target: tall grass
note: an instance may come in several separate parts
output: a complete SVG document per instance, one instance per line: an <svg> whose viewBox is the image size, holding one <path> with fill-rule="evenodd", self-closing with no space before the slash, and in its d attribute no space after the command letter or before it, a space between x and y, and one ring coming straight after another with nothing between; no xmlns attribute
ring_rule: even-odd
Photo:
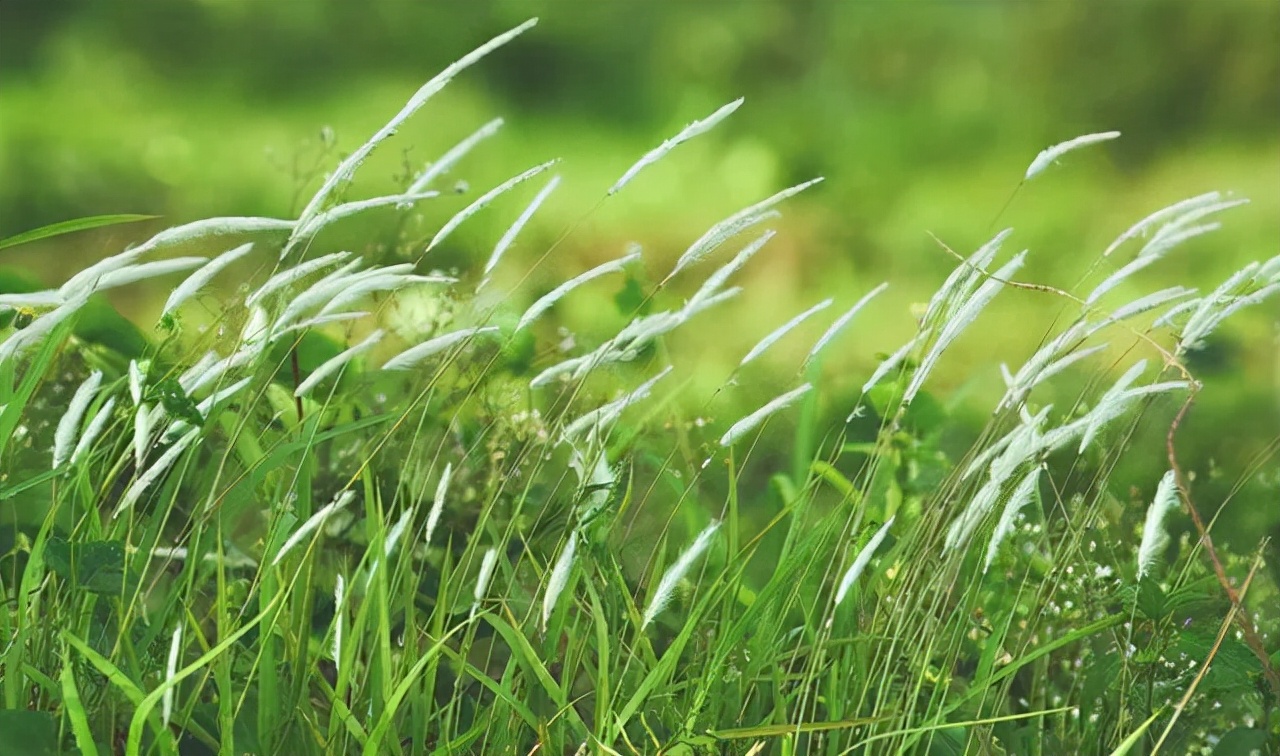
<svg viewBox="0 0 1280 756"><path fill-rule="evenodd" d="M563 298L599 296L600 277L650 268L636 250L544 292L517 287L500 304L474 295L501 265L525 265L516 236L560 181L553 177L459 281L432 270L432 251L467 219L552 163L519 174L461 209L422 247L383 259L308 252L328 224L368 209L439 201L428 186L501 124L490 122L410 181L406 193L365 200L339 200L363 160L453 77L533 25L502 34L439 75L327 178L297 219L221 218L172 228L45 291L0 294L7 315L0 355L0 497L15 540L1 560L2 740L24 734L85 753L672 753L1107 752L1131 742L1189 749L1275 733L1274 618L1258 623L1234 582L1249 565L1215 550L1176 446L1180 412L1201 388L1182 359L1230 316L1280 290L1280 258L1250 265L1207 294L1180 288L1111 303L1114 286L1209 229L1201 221L1233 205L1208 194L1157 212L1120 236L1089 271L1116 268L1086 295L1013 279L1028 251L997 261L1010 230L958 263L903 347L880 363L851 402L824 386L820 367L884 285L841 305L788 386L734 421L706 424L694 410L742 393L738 368L714 396L692 396L684 378L700 367L667 338L714 339L697 316L743 290L727 284L774 236L766 231L698 283L698 270L816 179L782 191L710 227L634 309L600 315L611 334L562 354L550 317ZM1058 314L1058 326L1017 369L1001 366L1007 390L967 455L949 460L936 440L948 423L927 385L957 338L991 338L987 305L1010 288L1030 290ZM154 346L137 360L110 354L74 336L85 302L102 289L159 276L175 279ZM1108 479L1116 461L1142 443L1138 423L1167 426L1169 466L1138 539L1143 505L1118 499ZM233 265L256 262L260 276L222 307L216 328L192 334L182 314ZM627 186L680 143L705 133L739 108L737 100L662 143L601 192L602 201L625 202ZM390 336L390 305L403 297L429 301L438 314L412 342ZM744 356L740 368L809 319L825 319L829 299L784 322ZM1171 552L1164 528L1185 510L1207 536ZM1040 153L1025 174L1030 179L1065 152L1118 136L1110 132L1072 140ZM226 236L221 257L140 259ZM1066 403L1051 388L1068 369L1092 376L1088 392ZM798 450L795 470L773 469L776 447ZM1132 263L1120 263L1132 241L1151 235Z"/></svg>

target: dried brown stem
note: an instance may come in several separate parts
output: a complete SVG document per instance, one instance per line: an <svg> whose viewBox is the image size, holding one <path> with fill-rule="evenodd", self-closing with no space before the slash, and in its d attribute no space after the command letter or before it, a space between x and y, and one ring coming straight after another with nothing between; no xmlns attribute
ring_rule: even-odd
<svg viewBox="0 0 1280 756"><path fill-rule="evenodd" d="M1217 553L1210 534L1191 497L1187 478L1177 460L1175 436L1195 397L1194 389L1176 415L1166 436L1166 449L1168 461L1175 474L1175 481L1184 506L1190 516L1211 563L1215 574L1220 585L1232 604L1232 610L1248 646L1257 658L1274 695L1280 698L1280 675L1271 663L1264 644L1242 603L1242 593L1235 590Z"/></svg>

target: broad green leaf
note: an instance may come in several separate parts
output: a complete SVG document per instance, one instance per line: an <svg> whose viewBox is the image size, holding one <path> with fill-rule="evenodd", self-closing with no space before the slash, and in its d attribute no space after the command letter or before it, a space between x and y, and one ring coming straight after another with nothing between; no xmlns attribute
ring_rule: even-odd
<svg viewBox="0 0 1280 756"><path fill-rule="evenodd" d="M94 740L89 720L89 715L80 696L74 675L73 666L68 658L64 657L60 677L61 689L64 707L71 722L72 730L78 747L83 756L98 756L97 744Z"/></svg>
<svg viewBox="0 0 1280 756"><path fill-rule="evenodd" d="M127 568L125 558L125 547L123 541L70 542L60 537L53 537L48 542L45 554L46 563L52 571L68 581L73 588L106 595L121 595L126 587Z"/></svg>
<svg viewBox="0 0 1280 756"><path fill-rule="evenodd" d="M55 719L51 713L40 711L12 710L0 710L0 741L6 756L54 756L60 753Z"/></svg>
<svg viewBox="0 0 1280 756"><path fill-rule="evenodd" d="M1215 747L1213 752L1214 756L1234 756L1256 752L1265 753L1265 748L1267 744L1267 731L1258 728L1238 727L1223 735Z"/></svg>

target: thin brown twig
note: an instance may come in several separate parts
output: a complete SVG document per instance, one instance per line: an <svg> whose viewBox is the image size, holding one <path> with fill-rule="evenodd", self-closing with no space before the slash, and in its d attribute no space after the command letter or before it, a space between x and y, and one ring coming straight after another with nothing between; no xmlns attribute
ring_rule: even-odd
<svg viewBox="0 0 1280 756"><path fill-rule="evenodd" d="M1174 709L1173 715L1151 750L1152 756L1157 754L1181 714L1185 709L1198 686L1209 670L1209 668L1220 649L1225 636L1235 617L1243 615L1243 609L1239 604L1234 603L1221 624L1219 632L1207 657L1201 665L1197 674ZM1265 538L1255 557L1250 570L1240 590L1240 598L1243 599L1262 561L1262 552L1265 548L1266 540Z"/></svg>
<svg viewBox="0 0 1280 756"><path fill-rule="evenodd" d="M1175 436L1195 397L1194 389L1176 415L1166 436L1166 453L1171 468L1174 472L1176 484L1184 506L1190 516L1211 563L1218 582L1231 602L1233 612L1245 638L1246 643L1257 658L1274 695L1280 698L1280 675L1272 664L1265 647L1242 603L1243 592L1237 592L1231 584L1208 531L1191 497L1187 478L1177 460Z"/></svg>

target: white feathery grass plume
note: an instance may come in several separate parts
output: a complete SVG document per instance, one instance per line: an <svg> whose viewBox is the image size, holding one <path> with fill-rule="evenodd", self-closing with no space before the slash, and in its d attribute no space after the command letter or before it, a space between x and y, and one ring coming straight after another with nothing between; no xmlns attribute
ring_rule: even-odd
<svg viewBox="0 0 1280 756"><path fill-rule="evenodd" d="M754 346L741 361L738 367L742 367L757 358L779 340L814 314L828 308L833 302L833 298L828 298L797 315L767 335Z"/></svg>
<svg viewBox="0 0 1280 756"><path fill-rule="evenodd" d="M163 247L216 236L292 230L295 226L295 221L283 219L256 217L218 217L200 220L163 230L142 244L124 253L131 260L141 255ZM87 277L90 281L98 274Z"/></svg>
<svg viewBox="0 0 1280 756"><path fill-rule="evenodd" d="M739 270L769 241L776 235L775 231L770 229L748 244L729 262L722 266L706 279L697 292L690 298L689 303L693 304L702 302L716 294L732 275Z"/></svg>
<svg viewBox="0 0 1280 756"><path fill-rule="evenodd" d="M1196 312L1188 322L1189 326L1194 319L1208 317L1219 304L1232 298L1246 290L1250 283L1256 279L1261 266L1256 260L1247 264L1230 275L1209 294L1197 300L1198 305Z"/></svg>
<svg viewBox="0 0 1280 756"><path fill-rule="evenodd" d="M393 205L398 209L410 207L418 202L438 197L439 193L435 191L389 195L348 202L335 206L316 215L303 226L299 227L294 235L295 240L314 237L325 228L334 223L369 210Z"/></svg>
<svg viewBox="0 0 1280 756"><path fill-rule="evenodd" d="M66 409L60 419L55 432L55 441L52 458L52 468L56 469L66 463L70 457L75 446L84 414L100 388L103 375L100 371L95 370L80 384L70 400Z"/></svg>
<svg viewBox="0 0 1280 756"><path fill-rule="evenodd" d="M345 261L351 256L351 252L341 251L328 254L293 265L271 276L256 290L246 298L245 303L246 307L253 308L269 296L304 278L309 275L333 264Z"/></svg>
<svg viewBox="0 0 1280 756"><path fill-rule="evenodd" d="M1246 205L1251 202L1247 197L1237 199L1225 199L1205 203L1188 208L1160 227L1156 232L1153 239L1179 232L1197 221L1210 215L1218 214L1227 210Z"/></svg>
<svg viewBox="0 0 1280 756"><path fill-rule="evenodd" d="M834 606L839 606L866 567L886 536L895 519L896 516L888 519L876 532L859 552L841 580L834 601Z"/></svg>
<svg viewBox="0 0 1280 756"><path fill-rule="evenodd" d="M66 281L59 290L65 298L71 298L74 293L88 293L103 287L98 283L103 277L120 270L145 254L162 247L214 236L290 230L294 227L294 221L277 219L252 217L221 217L201 220L161 231L143 244L89 266Z"/></svg>
<svg viewBox="0 0 1280 756"><path fill-rule="evenodd" d="M96 440L101 433L110 417L116 402L116 397L109 397L98 411L77 443L71 455L70 461L74 465L80 460Z"/></svg>
<svg viewBox="0 0 1280 756"><path fill-rule="evenodd" d="M1012 493L1003 510L989 542L983 569L984 574L989 570L1002 544L1014 531L1018 516L1025 505L1030 502L1036 489L1043 465L1036 465L1023 479Z"/></svg>
<svg viewBox="0 0 1280 756"><path fill-rule="evenodd" d="M665 571L643 615L641 630L646 629L666 607L680 582L708 549L720 525L720 521L713 521L697 536L692 545L683 552L674 564Z"/></svg>
<svg viewBox="0 0 1280 756"><path fill-rule="evenodd" d="M1156 211L1134 224L1111 243L1104 252L1102 256L1107 257L1123 244L1131 239L1144 235L1149 229L1171 217L1177 216L1190 210L1216 203L1221 197L1219 192L1215 191L1185 199Z"/></svg>
<svg viewBox="0 0 1280 756"><path fill-rule="evenodd" d="M335 666L335 671L340 671L342 651L345 590L345 579L340 572L335 578L334 595L335 610L333 630L334 634L331 649L331 656Z"/></svg>
<svg viewBox="0 0 1280 756"><path fill-rule="evenodd" d="M1049 414L1048 405L1033 417L1023 408L1023 423L1010 437L1009 444L998 454L994 458L989 467L989 477L996 486L1003 486L1027 461L1032 461L1046 450L1045 434L1041 433L1041 427Z"/></svg>
<svg viewBox="0 0 1280 756"><path fill-rule="evenodd" d="M562 435L567 438L575 437L585 431L602 428L616 420L626 408L648 397L653 386L672 371L673 367L669 365L655 376L646 381L629 393L596 409L585 413L564 427Z"/></svg>
<svg viewBox="0 0 1280 756"><path fill-rule="evenodd" d="M606 195L613 195L624 187L643 169L655 163L679 145L710 130L740 107L745 99L740 98L721 107L705 118L693 121L678 133L647 153L627 170L608 191Z"/></svg>
<svg viewBox="0 0 1280 756"><path fill-rule="evenodd" d="M58 289L51 289L39 291L20 293L10 293L0 294L0 307L16 308L20 307L35 308L56 307L65 300Z"/></svg>
<svg viewBox="0 0 1280 756"><path fill-rule="evenodd" d="M932 296L921 323L930 327L950 318L951 314L968 300L981 279L981 273L989 267L1005 241L1013 232L1013 228L1006 228L982 246L961 264L956 267Z"/></svg>
<svg viewBox="0 0 1280 756"><path fill-rule="evenodd" d="M542 632L546 632L548 622L560 595L568 584L576 549L577 535L574 531L561 552L551 572L543 598L541 622Z"/></svg>
<svg viewBox="0 0 1280 756"><path fill-rule="evenodd" d="M559 175L554 175L535 196L516 220L507 230L500 239L490 256L483 270L482 279L476 290L478 292L488 283L492 272L496 267L509 247L513 244L516 237L549 196L558 186L561 180Z"/></svg>
<svg viewBox="0 0 1280 756"><path fill-rule="evenodd" d="M246 347L253 345L265 345L265 339L269 336L271 324L269 317L264 307L260 306L255 306L250 309L249 316L246 320L240 335L241 343Z"/></svg>
<svg viewBox="0 0 1280 756"><path fill-rule="evenodd" d="M727 447L736 442L770 416L783 409L790 406L810 391L812 387L811 383L806 383L775 398L764 405L759 409L736 422L730 428L722 437L719 442L722 447Z"/></svg>
<svg viewBox="0 0 1280 756"><path fill-rule="evenodd" d="M1035 158L1026 170L1024 181L1029 180L1040 173L1062 156L1070 152L1083 147L1117 138L1121 135L1119 131L1109 131L1084 135L1056 144L1041 151Z"/></svg>
<svg viewBox="0 0 1280 756"><path fill-rule="evenodd" d="M1087 416L1049 430L1044 434L1039 443L1039 448L1046 454L1065 448L1071 444L1087 430L1089 423L1093 418Z"/></svg>
<svg viewBox="0 0 1280 756"><path fill-rule="evenodd" d="M370 314L368 311L354 311L343 313L335 313L327 315L317 315L286 326L272 334L273 342L286 335L309 329L337 323L358 320Z"/></svg>
<svg viewBox="0 0 1280 756"><path fill-rule="evenodd" d="M741 293L741 287L735 287L698 302L689 302L680 311L668 311L637 317L612 338L589 354L567 359L544 370L530 381L530 387L537 388L547 385L559 376L570 373L575 380L582 379L593 369L605 364L630 361L637 357L640 349L660 336L673 330L694 316Z"/></svg>
<svg viewBox="0 0 1280 756"><path fill-rule="evenodd" d="M1152 327L1154 329L1174 325L1174 322L1182 315L1189 311L1196 310L1204 304L1204 297L1198 297L1180 303L1170 308L1153 322Z"/></svg>
<svg viewBox="0 0 1280 756"><path fill-rule="evenodd" d="M997 407L996 411L1015 404L1022 399L1015 397L1020 392L1024 394L1040 381L1040 375L1054 359L1086 338L1087 322L1077 321L1039 348L1020 368L1011 381L1006 377L1006 383L1010 390L1002 401Z"/></svg>
<svg viewBox="0 0 1280 756"><path fill-rule="evenodd" d="M211 350L206 353L190 367L177 377L179 385L188 396L192 395L221 379L229 370L239 366L237 356L241 352L235 352L222 359L217 352Z"/></svg>
<svg viewBox="0 0 1280 756"><path fill-rule="evenodd" d="M1151 257L1158 258L1174 247L1188 240L1204 234L1216 231L1221 228L1221 223L1214 222L1184 229L1175 233L1163 234L1158 234L1139 251L1139 259Z"/></svg>
<svg viewBox="0 0 1280 756"><path fill-rule="evenodd" d="M390 559L400 539L406 530L416 512L415 508L411 507L406 509L388 531L384 540L382 553L373 557L369 566L363 577L363 587L367 591L382 565L383 560Z"/></svg>
<svg viewBox="0 0 1280 756"><path fill-rule="evenodd" d="M1196 221L1211 215L1250 203L1247 198L1234 200L1212 201L1189 207L1161 226L1139 252L1139 256L1159 254L1191 238L1217 230L1221 224L1214 222L1198 225L1191 225Z"/></svg>
<svg viewBox="0 0 1280 756"><path fill-rule="evenodd" d="M1106 390L1083 420L1087 421L1079 450L1082 454L1102 426L1122 414L1128 405L1127 399L1129 387L1146 371L1147 359L1140 359L1133 365L1110 387Z"/></svg>
<svg viewBox="0 0 1280 756"><path fill-rule="evenodd" d="M354 490L346 489L339 494L334 500L314 513L286 540L272 560L271 565L276 566L292 549L312 532L323 525L325 521L355 498L356 494Z"/></svg>
<svg viewBox="0 0 1280 756"><path fill-rule="evenodd" d="M1093 305L1103 296L1121 283L1130 276L1160 259L1157 255L1138 257L1118 269L1096 286L1085 299L1085 306L1089 307Z"/></svg>
<svg viewBox="0 0 1280 756"><path fill-rule="evenodd" d="M29 348L45 340L58 326L75 315L86 302L89 294L79 293L53 310L32 320L26 327L13 333L0 344L0 364L19 357Z"/></svg>
<svg viewBox="0 0 1280 756"><path fill-rule="evenodd" d="M356 270L363 262L363 258L357 257L322 277L290 300L273 324L272 330L278 330L296 321L306 312L323 306L347 289L353 279L360 275Z"/></svg>
<svg viewBox="0 0 1280 756"><path fill-rule="evenodd" d="M1010 374L1006 365L1001 365L1007 388L1006 392L997 406L995 412L1014 407L1022 403L1036 386L1065 370L1073 364L1106 349L1109 345L1105 343L1088 348L1074 351L1059 359L1046 365L1034 364L1029 360L1016 376ZM1035 372L1026 371L1028 364L1035 368ZM1033 355L1033 361L1037 355Z"/></svg>
<svg viewBox="0 0 1280 756"><path fill-rule="evenodd" d="M1242 295L1235 298L1203 319L1193 316L1183 330L1178 349L1180 353L1196 348L1225 320L1242 309L1256 305L1280 292L1280 281L1276 281L1246 295Z"/></svg>
<svg viewBox="0 0 1280 756"><path fill-rule="evenodd" d="M495 134L502 126L504 122L502 118L495 118L485 124L444 153L440 158L425 168L414 180L408 189L411 193L424 191L437 179L449 171L479 143Z"/></svg>
<svg viewBox="0 0 1280 756"><path fill-rule="evenodd" d="M112 516L113 520L126 510L132 507L142 495L153 485L171 468L178 458L199 436L199 429L192 429L176 441L148 468L133 482L125 492Z"/></svg>
<svg viewBox="0 0 1280 756"><path fill-rule="evenodd" d="M1195 309L1183 327L1179 350L1184 351L1194 346L1215 329L1230 314L1244 307L1256 303L1270 294L1266 287L1280 282L1280 272L1271 272L1274 259L1265 266L1255 261L1238 270L1226 279L1208 295L1194 301ZM1157 321L1157 325L1169 322L1178 314L1178 310L1191 309L1192 302L1188 302L1183 306L1170 311ZM1263 287L1250 294L1249 289L1258 286Z"/></svg>
<svg viewBox="0 0 1280 756"><path fill-rule="evenodd" d="M128 386L129 392L135 406L141 404L142 400L145 381L145 377L141 368L136 359L131 359L128 368Z"/></svg>
<svg viewBox="0 0 1280 756"><path fill-rule="evenodd" d="M413 367L425 359L448 349L466 340L479 335L498 332L499 328L494 326L464 328L429 340L402 352L389 360L382 366L381 370L406 370Z"/></svg>
<svg viewBox="0 0 1280 756"><path fill-rule="evenodd" d="M1272 282L1280 280L1280 254L1262 263L1256 271L1255 278Z"/></svg>
<svg viewBox="0 0 1280 756"><path fill-rule="evenodd" d="M1197 293L1197 289L1191 289L1180 286L1174 286L1145 295L1119 307L1108 315L1106 319L1090 327L1085 335L1092 335L1106 326L1132 318L1150 311L1174 301Z"/></svg>
<svg viewBox="0 0 1280 756"><path fill-rule="evenodd" d="M1138 563L1137 576L1139 580L1148 575L1152 574L1169 541L1165 523L1166 516L1180 507L1179 495L1176 484L1176 473L1171 469L1162 477L1153 500L1146 513L1137 559Z"/></svg>
<svg viewBox="0 0 1280 756"><path fill-rule="evenodd" d="M579 522L591 522L608 502L613 488L617 481L617 473L610 467L604 447L592 432L588 437L590 446L595 448L594 464L588 464L585 457L576 446L573 450L570 463L579 478L581 492L585 494L576 513Z"/></svg>
<svg viewBox="0 0 1280 756"><path fill-rule="evenodd" d="M401 263L383 266L375 265L352 273L348 280L354 283L370 278L374 278L386 276L395 277L405 276L413 273L417 264L410 262Z"/></svg>
<svg viewBox="0 0 1280 756"><path fill-rule="evenodd" d="M179 377L179 383L187 394L192 396L215 384L230 372L241 368L249 364L262 353L266 342L256 341L244 343L240 348L224 358L218 359L216 353L210 352L206 357L216 358L206 361L204 357L197 365L197 369L188 370Z"/></svg>
<svg viewBox="0 0 1280 756"><path fill-rule="evenodd" d="M151 407L144 402L138 404L135 413L133 439L133 444L136 467L140 469L145 461L147 453L150 448L152 425L151 418Z"/></svg>
<svg viewBox="0 0 1280 756"><path fill-rule="evenodd" d="M1021 267L1027 253L1024 250L1002 266L975 291L954 313L942 327L940 333L913 374L902 400L905 405L911 402L944 352L964 330L976 320L978 316L1005 285L1004 281Z"/></svg>
<svg viewBox="0 0 1280 756"><path fill-rule="evenodd" d="M546 368L529 382L530 388L540 388L549 384L559 376L571 373L580 368L594 366L598 361L599 355L592 353L562 361Z"/></svg>
<svg viewBox="0 0 1280 756"><path fill-rule="evenodd" d="M678 313L677 326L696 315L737 296L744 290L741 286L735 286L708 297L689 301Z"/></svg>
<svg viewBox="0 0 1280 756"><path fill-rule="evenodd" d="M179 384L188 395L193 395L218 382L229 372L248 364L262 349L249 345L223 358L218 358L215 352L208 353L191 369L179 376Z"/></svg>
<svg viewBox="0 0 1280 756"><path fill-rule="evenodd" d="M456 279L448 276L430 275L408 275L397 273L376 273L372 275L362 275L355 277L318 312L322 316L334 313L372 293L397 290L414 284L455 283Z"/></svg>
<svg viewBox="0 0 1280 756"><path fill-rule="evenodd" d="M412 521L416 509L411 507L403 512L396 522L388 532L384 542L384 557L390 557L391 556L411 521Z"/></svg>
<svg viewBox="0 0 1280 756"><path fill-rule="evenodd" d="M837 337L840 333L873 298L885 290L888 286L888 282L883 282L859 299L853 306L834 321L813 346L805 359L804 363L805 367L833 340Z"/></svg>
<svg viewBox="0 0 1280 756"><path fill-rule="evenodd" d="M690 265L699 262L725 241L746 229L764 220L775 216L769 213L773 206L823 180L820 176L779 192L730 216L711 227L682 254L672 271L667 275L665 280L669 280Z"/></svg>
<svg viewBox="0 0 1280 756"><path fill-rule="evenodd" d="M182 644L183 627L180 621L175 627L171 639L171 643L166 662L165 683L170 683L176 675ZM161 703L162 713L162 722L165 727L169 726L171 718L176 687L175 685L168 685L163 694Z"/></svg>
<svg viewBox="0 0 1280 756"><path fill-rule="evenodd" d="M234 248L217 256L189 276L177 287L170 294L162 311L162 317L171 313L209 284L215 276L227 267L248 254L253 248L253 243L249 242Z"/></svg>
<svg viewBox="0 0 1280 756"><path fill-rule="evenodd" d="M988 479L974 495L965 509L949 528L944 544L944 553L964 547L982 520L994 507L998 501L1001 487L998 482Z"/></svg>
<svg viewBox="0 0 1280 756"><path fill-rule="evenodd" d="M1188 390L1191 384L1186 381L1168 381L1120 391L1109 390L1087 416L1076 422L1081 424L1082 439L1079 449L1080 454L1089 445L1104 426L1124 414L1138 398L1176 390Z"/></svg>
<svg viewBox="0 0 1280 756"><path fill-rule="evenodd" d="M678 311L666 311L638 317L634 319L616 335L592 353L569 361L577 365L573 378L581 379L593 368L606 363L632 360L639 355L639 350L659 337L672 331L698 314L738 295L742 291L741 287L734 287L702 300L689 302ZM563 372L560 366L554 366L543 373L547 375Z"/></svg>
<svg viewBox="0 0 1280 756"><path fill-rule="evenodd" d="M411 116L461 72L536 24L535 18L495 37L450 65L422 86L398 112L364 144L341 162L311 199L300 215L299 223L303 224L319 213L326 202L351 180L355 172L376 147L395 133L401 124Z"/></svg>
<svg viewBox="0 0 1280 756"><path fill-rule="evenodd" d="M474 589L473 596L472 614L478 611L480 604L487 594L498 560L498 549L490 547L483 556L480 569Z"/></svg>
<svg viewBox="0 0 1280 756"><path fill-rule="evenodd" d="M322 381L340 369L354 358L372 349L385 335L385 330L377 329L362 341L327 360L318 367L305 379L298 385L294 393L294 397L302 397L307 395Z"/></svg>
<svg viewBox="0 0 1280 756"><path fill-rule="evenodd" d="M205 257L192 256L174 258L126 266L105 274L98 279L92 291L100 291L118 287L178 272L183 272L202 265L208 261Z"/></svg>
<svg viewBox="0 0 1280 756"><path fill-rule="evenodd" d="M1048 416L1054 405L1050 404L1042 408L1035 416L1030 416L1023 407L1021 423L999 439L985 447L982 452L974 456L961 475L961 479L967 479L980 469L986 467L999 456L1006 460L1017 458L1024 459L1040 446L1035 440L1038 436L1040 427ZM1020 450L1014 454L1005 454L1011 447Z"/></svg>
<svg viewBox="0 0 1280 756"><path fill-rule="evenodd" d="M422 545L429 546L434 532L441 516L452 473L452 463L447 463L439 482L435 494L432 507L428 514L425 532Z"/></svg>
<svg viewBox="0 0 1280 756"><path fill-rule="evenodd" d="M515 329L517 331L522 330L574 289L594 279L610 273L622 272L627 264L640 259L641 253L639 245L631 245L627 253L621 258L609 261L576 276L537 300L523 313Z"/></svg>
<svg viewBox="0 0 1280 756"><path fill-rule="evenodd" d="M1046 366L1035 378L1030 385L1035 386L1060 373L1071 365L1106 349L1110 344L1104 343L1075 351Z"/></svg>
<svg viewBox="0 0 1280 756"><path fill-rule="evenodd" d="M64 301L76 294L88 294L95 290L97 281L103 276L123 268L129 265L148 251L141 247L136 247L106 258L80 271L64 282L58 291Z"/></svg>
<svg viewBox="0 0 1280 756"><path fill-rule="evenodd" d="M921 342L927 331L922 331L905 343L896 351L882 360L861 388L861 393L866 394L888 374L900 365L908 354Z"/></svg>
<svg viewBox="0 0 1280 756"><path fill-rule="evenodd" d="M500 196L558 163L560 159L553 159L532 168L500 184L479 197L448 220L435 235L428 244L424 252L429 252L452 233L455 229L472 216L482 210Z"/></svg>
<svg viewBox="0 0 1280 756"><path fill-rule="evenodd" d="M219 389L197 404L197 411L203 416L207 418L214 407L218 404L230 398L248 386L251 381L251 377L247 376L235 382Z"/></svg>

